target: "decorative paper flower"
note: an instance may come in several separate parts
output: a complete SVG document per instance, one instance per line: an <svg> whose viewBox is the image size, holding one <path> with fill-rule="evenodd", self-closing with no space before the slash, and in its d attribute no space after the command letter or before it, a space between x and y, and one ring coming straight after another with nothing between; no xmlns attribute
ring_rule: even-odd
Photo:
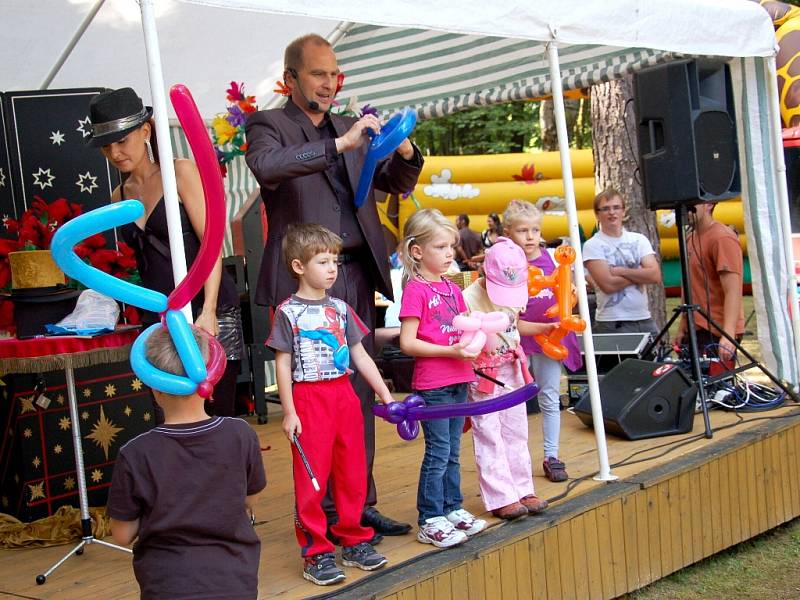
<svg viewBox="0 0 800 600"><path fill-rule="evenodd" d="M246 115L258 110L254 96L245 95L243 84L232 81L226 93L226 97L229 103L225 113L217 114L212 123L215 150L223 177L227 175L227 169L226 165L236 157L244 154L247 148L245 140L245 131Z"/></svg>
<svg viewBox="0 0 800 600"><path fill-rule="evenodd" d="M273 91L278 95L289 96L291 95L291 89L282 81L275 81L276 87Z"/></svg>

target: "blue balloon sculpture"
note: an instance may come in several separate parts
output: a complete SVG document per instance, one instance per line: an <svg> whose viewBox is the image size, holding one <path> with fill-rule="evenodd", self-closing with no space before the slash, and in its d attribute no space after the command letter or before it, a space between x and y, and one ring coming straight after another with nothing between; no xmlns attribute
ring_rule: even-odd
<svg viewBox="0 0 800 600"><path fill-rule="evenodd" d="M368 133L373 136L365 158L354 200L356 209L360 208L365 202L370 189L376 168L379 161L388 156L410 135L416 125L417 117L416 112L409 107L393 115L386 124L381 127L381 133L376 135L369 129Z"/></svg>

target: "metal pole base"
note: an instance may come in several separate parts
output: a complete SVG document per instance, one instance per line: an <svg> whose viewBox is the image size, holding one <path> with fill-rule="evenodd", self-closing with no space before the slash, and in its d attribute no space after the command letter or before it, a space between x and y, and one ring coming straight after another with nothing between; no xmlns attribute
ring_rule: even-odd
<svg viewBox="0 0 800 600"><path fill-rule="evenodd" d="M44 573L36 576L36 584L43 585L51 574L73 555L82 555L84 547L94 543L127 553L132 553L132 550L103 540L97 539L92 535L81 538L83 539L63 557L53 565Z"/></svg>
<svg viewBox="0 0 800 600"><path fill-rule="evenodd" d="M604 482L608 482L617 481L619 477L609 472L608 474L604 475L599 474L593 477L593 480L598 481Z"/></svg>

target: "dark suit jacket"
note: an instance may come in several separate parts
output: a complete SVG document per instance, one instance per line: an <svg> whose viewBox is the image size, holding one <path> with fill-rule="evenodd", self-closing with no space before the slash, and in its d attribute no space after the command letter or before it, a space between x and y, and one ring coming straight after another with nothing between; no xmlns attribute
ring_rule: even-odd
<svg viewBox="0 0 800 600"><path fill-rule="evenodd" d="M297 283L288 272L281 253L281 240L288 225L301 222L318 223L340 234L340 207L327 171L336 148L325 140L316 141L311 121L290 99L283 108L255 112L249 116L246 126L247 149L246 161L261 187L261 195L265 203L268 225L268 233L257 286L256 303L275 306L297 289ZM392 293L387 252L374 197L374 189L356 215L371 253L362 260L375 277L376 289L390 298ZM396 151L378 164L373 181L375 187L389 193L402 193L412 190L416 183L423 163L419 150L415 148L415 158L406 162ZM344 161L352 193L356 191L368 144L356 150L344 153ZM345 134L355 122L355 118L330 114L330 118L338 136Z"/></svg>

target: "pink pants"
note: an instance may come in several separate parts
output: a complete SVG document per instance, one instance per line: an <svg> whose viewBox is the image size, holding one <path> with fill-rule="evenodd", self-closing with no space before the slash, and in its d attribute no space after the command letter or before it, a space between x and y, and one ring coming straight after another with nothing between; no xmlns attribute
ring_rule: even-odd
<svg viewBox="0 0 800 600"><path fill-rule="evenodd" d="M534 493L531 462L528 444L528 426L526 404L522 403L509 409L484 415L471 417L475 456L481 493L487 510L494 510L518 501L523 497ZM477 401L490 399L522 386L524 383L518 360L498 366L492 376L506 384L506 388L497 385L492 393L480 393L475 382L468 387L469 401Z"/></svg>

